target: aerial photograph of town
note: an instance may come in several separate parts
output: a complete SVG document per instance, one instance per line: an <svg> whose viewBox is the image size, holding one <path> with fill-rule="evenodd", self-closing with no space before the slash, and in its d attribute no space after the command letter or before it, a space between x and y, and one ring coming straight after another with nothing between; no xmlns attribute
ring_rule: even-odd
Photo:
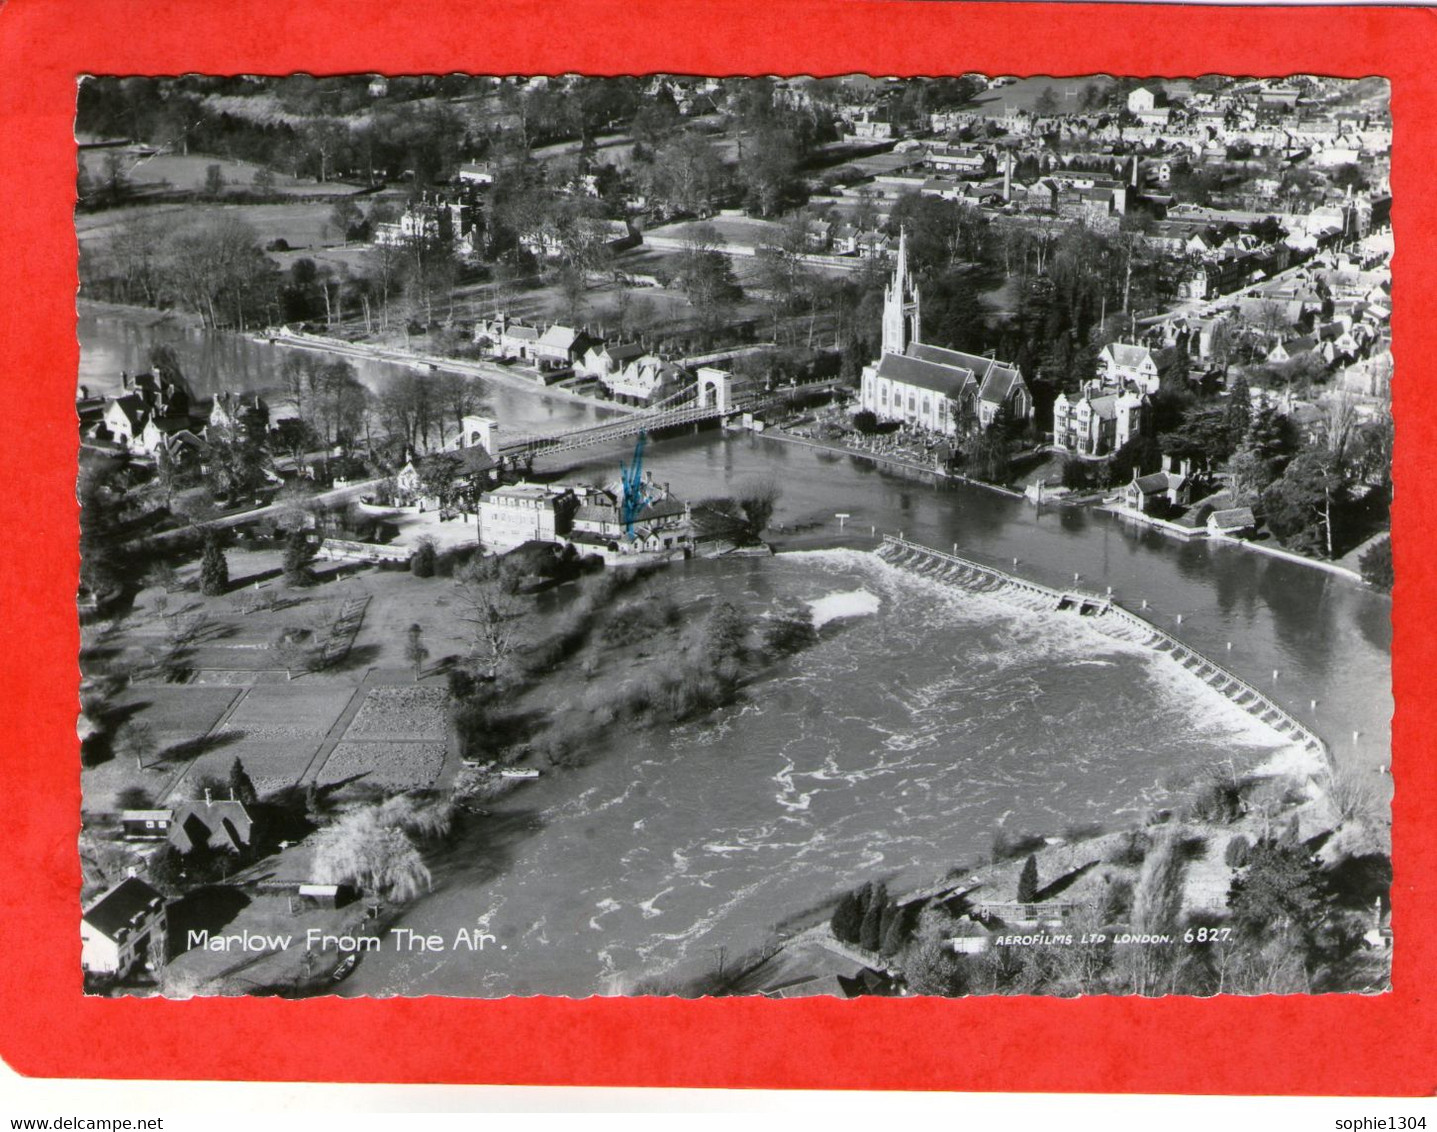
<svg viewBox="0 0 1437 1132"><path fill-rule="evenodd" d="M1392 281L1389 84L1382 78L966 75L945 78L427 75L87 77L77 85L79 659L81 958L86 992L114 996L829 996L1381 994L1390 988Z"/></svg>

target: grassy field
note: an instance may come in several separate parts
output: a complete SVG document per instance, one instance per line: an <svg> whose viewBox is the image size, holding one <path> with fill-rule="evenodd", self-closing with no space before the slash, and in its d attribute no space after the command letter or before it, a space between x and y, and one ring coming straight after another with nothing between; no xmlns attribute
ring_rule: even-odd
<svg viewBox="0 0 1437 1132"><path fill-rule="evenodd" d="M1113 85L1113 79L1105 76L1070 78L1036 76L1018 80L1006 86L985 91L974 100L978 109L988 116L1001 116L1011 111L1022 110L1032 112L1045 90L1051 87L1060 112L1073 112L1080 109L1083 91L1093 84L1105 91Z"/></svg>
<svg viewBox="0 0 1437 1132"><path fill-rule="evenodd" d="M210 165L219 165L227 192L253 191L254 175L262 167L253 163L208 155L163 153L147 157L131 149L84 150L79 156L81 166L97 181L104 179L108 154L121 153L126 178L135 190L192 192L205 190ZM333 181L322 183L274 171L274 192L289 195L327 195L337 197L354 194L359 186Z"/></svg>
<svg viewBox="0 0 1437 1132"><path fill-rule="evenodd" d="M166 233L211 217L225 215L237 217L254 228L262 246L281 238L292 248L303 250L303 254L311 254L316 250L342 247L342 242L330 229L331 204L320 201L266 204L225 205L220 203L135 206L76 215L76 231L81 242L93 246L103 246L119 227L139 217L156 219Z"/></svg>
<svg viewBox="0 0 1437 1132"><path fill-rule="evenodd" d="M83 805L88 813L113 811L120 791L139 786L153 799L186 797L207 776L225 777L234 758L240 757L262 794L301 781L326 742L344 748L331 777L353 778L353 767L366 764L371 780L414 783L437 774L447 748L447 695L443 683L444 664L468 650L467 626L455 617L455 590L447 578L415 579L406 572L369 570L341 574L330 568L319 585L294 590L272 577L260 591L275 597L274 608L252 608L253 587L241 585L222 597L204 597L193 591L160 596L158 588L142 589L129 613L105 626L87 626L81 660L87 674L105 673L126 683L98 712L111 730L127 719L143 723L153 735L155 749L141 769L132 758L108 758L82 771ZM368 597L364 618L344 661L318 671L299 669L291 680L271 643L282 627L299 625L324 632L346 603ZM188 678L172 684L152 670L152 653L168 641L175 610L190 623L203 623L202 636L182 657ZM418 686L404 653L409 625L421 624L431 660ZM265 572L273 553L230 550L231 576ZM396 763L389 746L397 740L428 745ZM181 571L182 580L193 577L192 565ZM350 736L341 724L359 728Z"/></svg>

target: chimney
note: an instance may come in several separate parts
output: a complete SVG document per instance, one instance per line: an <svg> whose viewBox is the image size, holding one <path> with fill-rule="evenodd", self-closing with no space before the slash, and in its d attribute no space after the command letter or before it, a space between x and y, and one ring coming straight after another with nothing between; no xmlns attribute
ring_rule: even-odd
<svg viewBox="0 0 1437 1132"><path fill-rule="evenodd" d="M126 867L125 872L126 878L131 879L138 879L138 868L132 864Z"/></svg>
<svg viewBox="0 0 1437 1132"><path fill-rule="evenodd" d="M1007 159L1005 164L1004 179L1003 198L1005 202L1011 201L1011 190L1013 163L1013 155L1011 149L1006 154Z"/></svg>
<svg viewBox="0 0 1437 1132"><path fill-rule="evenodd" d="M212 806L212 792L211 788L207 786L205 789L205 797L204 799L206 807Z"/></svg>

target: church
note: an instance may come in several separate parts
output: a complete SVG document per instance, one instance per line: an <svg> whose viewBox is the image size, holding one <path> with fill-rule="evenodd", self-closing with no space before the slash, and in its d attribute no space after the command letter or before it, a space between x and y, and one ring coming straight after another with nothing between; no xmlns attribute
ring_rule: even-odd
<svg viewBox="0 0 1437 1132"><path fill-rule="evenodd" d="M1031 393L1016 364L921 343L920 298L916 282L909 276L905 233L900 233L894 276L884 295L881 352L877 361L863 368L858 409L870 410L881 420L897 420L952 437L975 423L986 428L1005 405L1015 420L1029 420L1034 413Z"/></svg>

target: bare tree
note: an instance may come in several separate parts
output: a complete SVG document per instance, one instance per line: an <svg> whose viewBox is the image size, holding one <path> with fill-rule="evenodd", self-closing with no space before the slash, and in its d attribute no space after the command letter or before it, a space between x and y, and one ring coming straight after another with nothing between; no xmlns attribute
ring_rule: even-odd
<svg viewBox="0 0 1437 1132"><path fill-rule="evenodd" d="M141 720L128 720L117 729L112 742L112 748L117 757L134 757L137 769L144 770L147 760L154 755L157 746L152 730L148 724Z"/></svg>
<svg viewBox="0 0 1437 1132"><path fill-rule="evenodd" d="M429 657L429 651L423 642L423 631L421 626L416 623L410 626L406 633L405 658L413 667L415 683L420 679L424 662Z"/></svg>
<svg viewBox="0 0 1437 1132"><path fill-rule="evenodd" d="M497 679L515 649L519 620L525 607L516 594L516 577L497 557L476 557L456 573L456 586L463 610L459 618L472 626L472 654L485 665L490 679Z"/></svg>

